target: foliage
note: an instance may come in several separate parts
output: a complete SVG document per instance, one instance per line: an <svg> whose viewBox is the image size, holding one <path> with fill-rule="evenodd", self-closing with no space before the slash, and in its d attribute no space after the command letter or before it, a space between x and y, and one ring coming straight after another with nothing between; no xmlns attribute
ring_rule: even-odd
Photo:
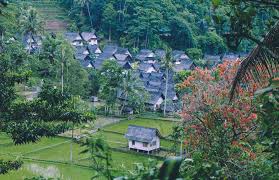
<svg viewBox="0 0 279 180"><path fill-rule="evenodd" d="M40 138L44 136L54 136L64 131L69 128L67 122L79 123L93 120L94 117L88 112L80 111L74 107L72 100L72 96L66 92L62 94L60 90L52 88L51 86L44 86L42 90L39 95L38 99L31 101L14 101L10 107L7 118L2 126L2 130L8 133L12 138L16 144L19 144L31 142L36 142Z"/></svg>
<svg viewBox="0 0 279 180"><path fill-rule="evenodd" d="M205 175L209 175L212 171L212 175L217 173L219 178L224 177L230 178L234 177L243 176L249 177L251 174L245 168L245 164L255 157L250 142L252 135L257 127L256 122L257 116L254 112L255 108L253 103L252 105L253 93L257 87L256 85L249 91L241 91L237 100L233 104L229 104L230 101L229 96L231 85L234 75L240 62L236 61L234 62L224 62L216 68L212 70L206 70L198 69L194 70L190 76L179 87L187 92L183 99L184 105L182 115L184 119L185 134L186 138L185 143L194 157L196 153L200 153L200 159L194 161L194 165L188 164L185 165L185 175L193 178L198 176L190 172L197 172L191 168L197 168L198 171L203 170ZM208 170L204 169L204 163L208 163ZM238 171L242 171L244 174L240 175Z"/></svg>
<svg viewBox="0 0 279 180"><path fill-rule="evenodd" d="M117 92L120 82L121 84L122 78L122 70L121 68L116 61L106 60L103 64L103 66L101 70L101 96L104 101L105 99L106 106L109 108L113 108L117 100Z"/></svg>
<svg viewBox="0 0 279 180"><path fill-rule="evenodd" d="M89 81L88 77L89 77L88 73L74 57L74 51L72 47L63 37L59 36L54 36L48 35L43 41L43 47L39 55L39 59L35 59L32 65L32 70L36 73L35 75L44 81L52 84L55 86L59 86L62 90L62 84L64 89L68 90L71 94L75 95L84 96L86 97L88 94L88 88Z"/></svg>
<svg viewBox="0 0 279 180"><path fill-rule="evenodd" d="M198 60L202 58L203 57L203 53L202 53L201 49L195 48L190 48L186 50L187 55L192 59L195 61L196 60Z"/></svg>
<svg viewBox="0 0 279 180"><path fill-rule="evenodd" d="M259 44L260 37L264 35L275 23L278 19L278 9L279 5L277 0L265 1L238 0L237 0L214 0L213 3L213 9L212 18L217 26L221 27L224 32L223 34L227 42L229 48L233 49L234 51L238 50L239 46L245 42L244 40L246 39L250 40L255 43Z"/></svg>
<svg viewBox="0 0 279 180"><path fill-rule="evenodd" d="M267 159L270 159L272 163L272 168L273 172L270 174L270 178L277 179L279 176L278 171L279 173L279 131L278 133L279 124L278 119L279 121L279 94L278 90L279 86L279 82L278 77L276 77L271 80L271 82L270 86L262 90L257 91L259 102L260 102L259 107L259 121L261 129L261 131L259 135L259 139L261 143L264 147L264 151L262 152L270 154L269 158Z"/></svg>
<svg viewBox="0 0 279 180"><path fill-rule="evenodd" d="M105 177L109 180L112 180L113 178L111 170L112 166L112 161L110 148L106 142L101 138L93 139L94 138L88 138L82 145L82 146L86 146L88 148L80 153L90 153L90 160L92 164L91 164L93 169L97 172L95 176L91 178L96 178L104 176Z"/></svg>
<svg viewBox="0 0 279 180"><path fill-rule="evenodd" d="M4 174L11 170L16 170L20 168L23 163L23 162L18 160L16 161L5 161L0 159L0 174Z"/></svg>
<svg viewBox="0 0 279 180"><path fill-rule="evenodd" d="M214 32L209 32L203 36L201 36L197 37L198 45L199 43L199 48L202 49L203 53L210 54L214 54L214 55L218 54L222 54L222 53L226 52L226 46L221 37L219 36Z"/></svg>
<svg viewBox="0 0 279 180"><path fill-rule="evenodd" d="M136 75L133 70L125 70L121 73L123 74L122 81L119 87L120 91L123 95L123 99L121 113L122 113L124 106L127 106L131 108L137 113L143 112L145 109L145 104L147 97L147 93L146 93L142 83Z"/></svg>
<svg viewBox="0 0 279 180"><path fill-rule="evenodd" d="M187 48L192 48L197 46L197 36L204 35L209 31L209 27L215 25L211 20L210 7L210 3L206 1L202 2L198 0L189 0L181 1L169 0L165 1L155 0L151 1L147 0L139 1L134 0L126 1L120 1L110 0L106 1L96 0L88 0L87 2L93 15L90 17L86 6L80 6L80 4L75 1L70 1L64 0L61 4L69 9L72 17L76 22L80 30L89 29L88 23L83 23L91 20L98 33L105 33L109 40L111 39L121 43L122 46L127 46L137 48L165 48L167 45L174 49L184 50Z"/></svg>
<svg viewBox="0 0 279 180"><path fill-rule="evenodd" d="M16 97L14 86L16 83L20 83L25 81L30 77L31 73L27 67L26 66L26 59L28 56L25 52L20 44L16 43L12 43L10 44L5 44L4 43L2 52L0 52L0 87L1 91L0 96L0 117L7 112L7 111L9 107L12 102Z"/></svg>

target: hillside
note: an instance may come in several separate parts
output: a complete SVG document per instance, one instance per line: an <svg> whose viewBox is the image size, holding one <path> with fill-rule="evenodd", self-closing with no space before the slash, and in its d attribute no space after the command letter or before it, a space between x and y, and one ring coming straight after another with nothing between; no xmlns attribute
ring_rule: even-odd
<svg viewBox="0 0 279 180"><path fill-rule="evenodd" d="M68 29L67 28L71 21L65 9L59 6L59 1L57 0L13 0L10 2L15 3L25 3L37 9L45 23L45 30L51 32L64 32Z"/></svg>

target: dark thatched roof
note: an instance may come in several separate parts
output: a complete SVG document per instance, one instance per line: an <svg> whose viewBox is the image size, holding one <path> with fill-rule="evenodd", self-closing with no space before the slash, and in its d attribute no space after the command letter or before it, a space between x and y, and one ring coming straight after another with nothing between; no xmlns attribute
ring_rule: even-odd
<svg viewBox="0 0 279 180"><path fill-rule="evenodd" d="M141 142L145 142L149 143L157 136L161 137L160 136L160 134L158 130L159 129L146 127L141 126L129 125L128 127L127 134L126 132L125 136L127 139L136 141Z"/></svg>

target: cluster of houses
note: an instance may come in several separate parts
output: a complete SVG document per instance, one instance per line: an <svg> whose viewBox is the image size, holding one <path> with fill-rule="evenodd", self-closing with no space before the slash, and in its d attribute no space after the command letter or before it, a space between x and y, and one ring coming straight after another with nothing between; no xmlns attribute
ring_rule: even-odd
<svg viewBox="0 0 279 180"><path fill-rule="evenodd" d="M112 60L117 62L123 69L134 69L136 73L142 82L149 98L146 102L147 107L151 110L155 111L164 109L162 105L165 99L167 99L166 112L175 112L181 109L175 89L174 74L184 70L192 70L197 66L187 55L184 51L176 50L172 51L172 67L169 73L167 87L166 84L166 76L165 69L162 62L166 56L166 51L159 49L155 50L143 49L133 55L127 48L123 48L116 45L107 45L101 49L98 43L98 38L94 32L67 32L63 34L65 38L74 48L74 55L84 68L93 68L98 70L102 69L103 64L105 60ZM43 37L28 34L24 36L23 41L26 50L32 53L39 51L41 49ZM206 55L205 58L207 59L211 66L213 66L219 63L224 59L233 60L239 58L239 55L233 54L228 54L224 56L214 56Z"/></svg>
<svg viewBox="0 0 279 180"><path fill-rule="evenodd" d="M123 48L116 45L107 45L101 50L98 45L98 39L94 33L86 33L65 33L65 38L75 47L75 58L86 68L93 68L98 70L102 69L103 64L105 60L112 60L117 62L123 69L130 69L134 68L138 76L144 84L144 88L148 94L148 99L146 103L150 110L162 110L162 104L166 97L168 102L166 108L167 112L179 111L178 98L176 92L175 93L174 73L184 70L190 70L195 68L196 66L192 60L182 51L178 51L176 50L172 52L173 60L173 66L172 71L169 72L167 96L166 93L166 77L165 70L162 65L162 62L166 55L165 50L158 50L154 51L147 49L141 49L134 57L127 48ZM117 97L121 99L121 94Z"/></svg>

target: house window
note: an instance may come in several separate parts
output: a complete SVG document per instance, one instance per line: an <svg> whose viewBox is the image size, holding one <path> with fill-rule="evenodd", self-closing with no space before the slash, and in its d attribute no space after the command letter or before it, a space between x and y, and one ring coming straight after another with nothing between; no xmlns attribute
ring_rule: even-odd
<svg viewBox="0 0 279 180"><path fill-rule="evenodd" d="M143 147L147 147L148 145L148 143L144 142L143 145Z"/></svg>
<svg viewBox="0 0 279 180"><path fill-rule="evenodd" d="M135 145L135 141L133 139L132 144L133 145Z"/></svg>
<svg viewBox="0 0 279 180"><path fill-rule="evenodd" d="M152 141L152 146L156 146L156 141L154 141L153 143Z"/></svg>

